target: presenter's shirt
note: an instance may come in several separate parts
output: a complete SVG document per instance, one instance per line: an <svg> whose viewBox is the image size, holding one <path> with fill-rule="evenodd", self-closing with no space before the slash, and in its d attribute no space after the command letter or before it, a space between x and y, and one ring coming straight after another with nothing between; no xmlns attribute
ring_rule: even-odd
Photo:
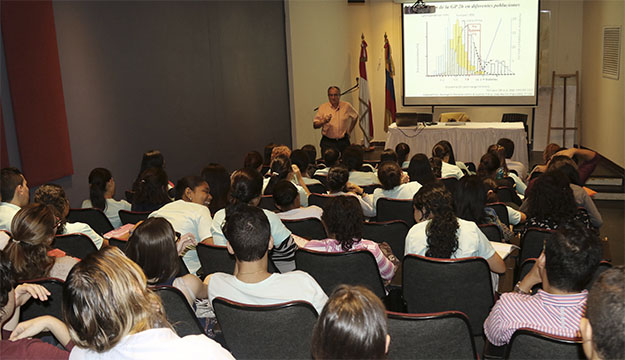
<svg viewBox="0 0 625 360"><path fill-rule="evenodd" d="M340 100L338 107L334 108L328 101L320 106L314 120L322 120L327 115L333 115L330 121L322 126L322 134L327 137L333 139L341 139L347 134L352 121L358 118L358 114L351 104Z"/></svg>

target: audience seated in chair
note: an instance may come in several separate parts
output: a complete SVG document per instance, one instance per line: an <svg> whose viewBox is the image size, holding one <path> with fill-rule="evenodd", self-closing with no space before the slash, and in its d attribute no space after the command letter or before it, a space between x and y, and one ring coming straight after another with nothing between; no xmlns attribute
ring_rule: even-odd
<svg viewBox="0 0 625 360"><path fill-rule="evenodd" d="M305 151L301 149L296 150L292 151L290 158L291 163L298 168L302 179L304 184L307 185L322 184L319 180L311 178L311 174L309 173L309 169L314 171L314 167L311 167L311 164L309 154Z"/></svg>
<svg viewBox="0 0 625 360"><path fill-rule="evenodd" d="M591 150L578 148L573 148L567 149L553 143L547 145L543 153L543 164L535 167L529 177L532 178L533 173L542 173L546 172L550 161L554 156L566 156L572 159L577 163L578 167L580 185L584 185L596 167L601 157L599 154Z"/></svg>
<svg viewBox="0 0 625 360"><path fill-rule="evenodd" d="M227 239L227 247L229 252L235 256L236 264L234 274L216 273L207 276L204 281L208 286L208 291L210 302L217 297L221 297L241 303L263 305L276 304L293 300L301 300L310 302L319 314L327 300L327 296L313 278L305 272L299 271L292 271L280 274L276 273L272 274L267 271L268 252L274 247L274 242L271 236L271 227L264 210L242 203L237 203L227 207L227 213L223 227L223 233Z"/></svg>
<svg viewBox="0 0 625 360"><path fill-rule="evenodd" d="M104 168L95 168L90 172L88 180L89 182L89 199L82 201L82 208L96 208L102 210L109 220L114 228L119 228L122 224L119 215L119 210L131 210L131 204L124 200L116 200L113 198L115 194L115 181L110 171Z"/></svg>
<svg viewBox="0 0 625 360"><path fill-rule="evenodd" d="M375 189L373 193L373 201L374 205L377 204L377 200L382 197L386 198L407 200L412 199L415 193L421 188L421 184L416 181L410 181L409 177L405 176L397 162L391 161L383 161L379 167L377 174L381 184L382 184L382 188Z"/></svg>
<svg viewBox="0 0 625 360"><path fill-rule="evenodd" d="M519 194L524 195L527 187L522 178L513 172L509 171L506 161L505 149L502 145L493 144L488 147L487 152L493 154L497 156L499 160L499 168L496 170L495 177L496 180L508 179L512 179L514 183L514 187L515 191Z"/></svg>
<svg viewBox="0 0 625 360"><path fill-rule="evenodd" d="M408 166L407 171L409 178L411 182L417 182L422 185L433 182L437 181L437 176L434 175L430 161L425 154L419 153L412 157Z"/></svg>
<svg viewBox="0 0 625 360"><path fill-rule="evenodd" d="M244 159L243 168L253 168L260 172L261 172L263 165L263 160L262 156L259 152L255 151L251 151L246 154L246 155Z"/></svg>
<svg viewBox="0 0 625 360"><path fill-rule="evenodd" d="M625 323L625 275L625 267L621 266L604 271L588 293L587 307L585 315L581 320L580 327L581 335L584 340L583 345L585 355L591 360L606 359L621 359L625 358Z"/></svg>
<svg viewBox="0 0 625 360"><path fill-rule="evenodd" d="M596 234L580 223L570 222L561 226L545 243L545 250L528 274L516 284L514 292L503 294L495 304L484 325L485 334L492 345L501 346L507 344L515 330L523 327L535 329L558 336L573 337L579 334L580 320L585 310L587 291L583 289L600 263L601 255L601 244ZM532 296L529 291L538 283L542 283L543 290Z"/></svg>
<svg viewBox="0 0 625 360"><path fill-rule="evenodd" d="M375 205L373 202L373 196L366 193L361 187L349 182L349 169L343 165L337 165L330 169L327 179L327 186L329 190L329 195L334 196L353 196L357 198L362 208L363 215L368 218L376 216L376 210Z"/></svg>
<svg viewBox="0 0 625 360"><path fill-rule="evenodd" d="M347 168L349 172L349 176L348 181L356 185L361 186L370 185L379 183L377 176L374 172L368 172L360 171L364 160L364 149L358 145L350 145L343 151L342 162Z"/></svg>
<svg viewBox="0 0 625 360"><path fill-rule="evenodd" d="M504 203L500 203L500 201L497 194L499 190L497 184L494 179L488 178L484 178L482 181L487 191L486 201L490 206L488 207L494 208L494 203L499 203L506 208L504 212L502 208L502 213L507 213L507 223L511 225L517 225L526 221L527 215L523 212L515 209L509 206ZM499 219L503 222L506 223L505 219Z"/></svg>
<svg viewBox="0 0 625 360"><path fill-rule="evenodd" d="M16 213L23 207L29 203L29 190L26 179L18 169L11 167L7 168L3 168L0 172L0 230L10 231L11 227L11 222Z"/></svg>
<svg viewBox="0 0 625 360"><path fill-rule="evenodd" d="M338 163L340 157L340 153L335 149L333 148L329 148L324 151L323 156L323 161L324 167L315 171L314 176L327 176L329 169L334 166Z"/></svg>
<svg viewBox="0 0 625 360"><path fill-rule="evenodd" d="M408 144L402 142L402 143L397 144L395 148L395 152L397 155L397 161L401 168L406 170L409 166L410 160L409 161L408 156L410 153L410 148Z"/></svg>
<svg viewBox="0 0 625 360"><path fill-rule="evenodd" d="M512 156L514 155L515 145L513 141L507 138L501 138L497 141L497 145L503 147L505 156L505 163L510 171L515 170L520 178L524 181L527 179L527 169L523 163L518 161L511 160Z"/></svg>
<svg viewBox="0 0 625 360"><path fill-rule="evenodd" d="M277 215L281 220L295 220L309 218L314 218L321 219L323 211L320 207L314 205L306 207L301 207L298 190L294 184L287 180L280 180L275 186L273 192L273 200L275 205L278 210Z"/></svg>
<svg viewBox="0 0 625 360"><path fill-rule="evenodd" d="M263 195L273 195L273 190L278 181L283 180L287 180L293 182L296 187L297 187L300 199L300 203L304 206L308 206L308 198L310 192L303 179L298 167L293 165L288 157L284 155L278 155L273 158L270 167L269 173L270 173L269 177L264 178L262 191Z"/></svg>
<svg viewBox="0 0 625 360"><path fill-rule="evenodd" d="M168 187L169 185L167 175L162 168L153 167L147 169L140 175L139 180L133 188L134 193L132 197L132 205L131 210L141 212L154 211L159 209L166 204L170 203L171 199L168 192Z"/></svg>
<svg viewBox="0 0 625 360"><path fill-rule="evenodd" d="M432 156L441 159L442 162L441 167L441 178L454 177L460 179L464 174L460 168L457 164L450 143L446 141L440 141L432 148Z"/></svg>
<svg viewBox="0 0 625 360"><path fill-rule="evenodd" d="M209 191L212 198L208 206L212 216L214 216L216 212L226 207L230 190L230 175L222 165L214 163L211 163L202 169L201 176L204 181L209 185ZM262 158L261 160L261 167L262 165Z"/></svg>

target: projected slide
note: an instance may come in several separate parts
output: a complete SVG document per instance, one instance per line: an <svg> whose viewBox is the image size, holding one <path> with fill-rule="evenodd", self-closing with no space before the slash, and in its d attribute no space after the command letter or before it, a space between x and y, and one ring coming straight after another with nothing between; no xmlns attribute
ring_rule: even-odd
<svg viewBox="0 0 625 360"><path fill-rule="evenodd" d="M403 14L404 34L404 102L408 105L465 105L478 104L489 105L500 104L529 105L535 103L536 91L538 4L537 0L521 0L501 1L485 1L430 3L436 6L436 12L432 14Z"/></svg>

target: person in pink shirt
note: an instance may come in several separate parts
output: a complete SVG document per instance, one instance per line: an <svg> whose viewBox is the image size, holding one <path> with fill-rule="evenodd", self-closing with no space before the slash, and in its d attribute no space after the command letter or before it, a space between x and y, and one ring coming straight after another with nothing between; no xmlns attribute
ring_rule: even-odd
<svg viewBox="0 0 625 360"><path fill-rule="evenodd" d="M329 102L320 105L316 114L313 120L313 126L315 129L322 128L322 137L320 145L323 154L327 148L334 148L342 153L345 148L350 145L349 135L355 126L358 118L358 114L351 104L340 100L341 95L340 90L337 86L330 86L327 91Z"/></svg>
<svg viewBox="0 0 625 360"><path fill-rule="evenodd" d="M391 281L399 264L399 260L393 254L389 245L384 242L380 244L369 240L362 239L362 233L364 217L359 203L357 199L351 196L339 196L328 199L321 218L325 225L329 238L324 240L311 240L303 247L306 249L328 252L344 252L364 249L370 251L374 256L378 266L380 274L387 284Z"/></svg>

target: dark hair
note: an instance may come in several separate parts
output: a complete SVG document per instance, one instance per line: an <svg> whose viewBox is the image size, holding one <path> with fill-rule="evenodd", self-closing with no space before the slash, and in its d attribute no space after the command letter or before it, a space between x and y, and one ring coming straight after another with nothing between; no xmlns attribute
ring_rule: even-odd
<svg viewBox="0 0 625 360"><path fill-rule="evenodd" d="M284 211L283 209L287 208L293 205L295 201L299 196L298 190L292 182L283 179L279 181L275 186L273 192L273 200L276 206L279 210Z"/></svg>
<svg viewBox="0 0 625 360"><path fill-rule="evenodd" d="M112 176L111 172L107 169L103 168L94 168L90 173L88 178L90 194L90 200L93 207L101 210L105 210L106 206L106 201L104 195L106 191L106 187L107 183L111 180Z"/></svg>
<svg viewBox="0 0 625 360"><path fill-rule="evenodd" d="M458 248L458 240L456 232L459 227L457 219L454 213L451 195L442 183L431 183L422 186L413 198L413 204L414 208L421 211L424 217L432 216L431 220L427 225L426 231L428 248L425 255L429 257L442 258L450 258Z"/></svg>
<svg viewBox="0 0 625 360"><path fill-rule="evenodd" d="M621 359L625 358L625 337L623 337L625 330L625 309L625 267L621 265L607 270L601 274L588 293L586 316L592 327L592 340L598 353L602 359Z"/></svg>
<svg viewBox="0 0 625 360"><path fill-rule="evenodd" d="M485 208L487 191L481 179L475 175L463 176L456 185L456 190L453 194L456 214L459 218L479 224L483 224L487 222Z"/></svg>
<svg viewBox="0 0 625 360"><path fill-rule="evenodd" d="M3 313L3 309L7 304L9 299L9 295L11 291L15 286L16 283L14 270L8 255L4 252L0 250L0 313L0 317L6 315L10 315Z"/></svg>
<svg viewBox="0 0 625 360"><path fill-rule="evenodd" d="M507 138L502 138L497 141L497 145L501 146L504 148L505 154L505 158L509 159L513 156L514 152L515 146L513 141Z"/></svg>
<svg viewBox="0 0 625 360"><path fill-rule="evenodd" d="M339 87L334 85L330 86L329 86L327 90L328 94L331 89L336 89L339 93L340 96L341 91Z"/></svg>
<svg viewBox="0 0 625 360"><path fill-rule="evenodd" d="M327 167L331 167L335 165L339 159L340 154L336 149L332 148L328 148L324 151L323 155L323 159L324 163Z"/></svg>
<svg viewBox="0 0 625 360"><path fill-rule="evenodd" d="M247 204L252 200L260 196L261 196L263 182L260 173L255 169L245 168L236 171L232 174L231 181L231 190L230 195L232 204L237 203L242 203Z"/></svg>
<svg viewBox="0 0 625 360"><path fill-rule="evenodd" d="M299 168L300 172L303 176L308 176L308 169L310 161L308 154L304 151L300 149L296 149L291 152L290 159L291 163L295 165Z"/></svg>
<svg viewBox="0 0 625 360"><path fill-rule="evenodd" d="M543 152L543 160L545 161L545 165L553 156L553 155L560 151L564 149L564 148L554 143L549 143L545 148Z"/></svg>
<svg viewBox="0 0 625 360"><path fill-rule="evenodd" d="M329 235L334 236L337 241L339 241L343 250L347 251L351 250L353 244L359 242L362 238L362 233L364 217L361 206L357 198L353 196L335 196L327 200L323 209L322 220L325 225Z"/></svg>
<svg viewBox="0 0 625 360"><path fill-rule="evenodd" d="M534 180L533 184L526 193L526 200L528 203L528 217L535 218L539 221L550 219L554 221L558 224L564 223L575 216L577 209L573 193L570 187L568 180L564 174L558 170L553 170L543 174Z"/></svg>
<svg viewBox="0 0 625 360"><path fill-rule="evenodd" d="M317 151L315 146L311 144L307 144L303 146L302 146L301 150L302 150L308 155L310 164L315 164L317 159Z"/></svg>
<svg viewBox="0 0 625 360"><path fill-rule="evenodd" d="M440 158L442 160L445 156L449 156L449 160L448 163L454 165L456 164L452 146L449 142L445 140L441 140L433 147L432 152L432 156Z"/></svg>
<svg viewBox="0 0 625 360"><path fill-rule="evenodd" d="M189 188L192 192L199 186L207 182L200 177L195 175L190 176L186 176L178 180L176 184L175 191L175 199L178 200L182 199L183 196L186 189Z"/></svg>
<svg viewBox="0 0 625 360"><path fill-rule="evenodd" d="M508 168L506 164L505 149L502 145L493 144L488 147L487 151L488 153L492 153L498 157L500 166L499 167L499 168L503 168L504 172L504 175L507 176L508 174Z"/></svg>
<svg viewBox="0 0 625 360"><path fill-rule="evenodd" d="M592 230L587 229L584 224L573 221L569 221L560 225L556 231L550 238L545 241L545 268L550 285L560 290L568 292L579 292L583 290L591 278L598 266L602 255L602 248L601 243L596 233Z"/></svg>
<svg viewBox="0 0 625 360"><path fill-rule="evenodd" d="M491 152L488 152L482 156L479 163L477 171L477 175L482 179L487 178L494 178L495 174L497 170L500 166L500 162L499 157L495 154Z"/></svg>
<svg viewBox="0 0 625 360"><path fill-rule="evenodd" d="M218 211L226 207L228 203L228 197L230 190L230 176L226 170L225 167L219 164L211 163L202 169L201 176L207 183L209 186L209 191L212 197L209 207L212 215L214 215Z"/></svg>
<svg viewBox="0 0 625 360"><path fill-rule="evenodd" d="M580 180L578 167L574 160L567 156L564 155L552 156L547 171L554 170L559 170L566 175L570 183L580 186L583 185Z"/></svg>
<svg viewBox="0 0 625 360"><path fill-rule="evenodd" d="M65 214L66 207L70 205L62 186L55 184L44 184L35 191L33 202L38 204L49 205L54 214L60 221L59 225L57 229L57 234L62 234L66 223ZM18 267L14 262L14 266Z"/></svg>
<svg viewBox="0 0 625 360"><path fill-rule="evenodd" d="M273 189L276 184L280 180L286 179L292 170L291 163L290 159L284 155L278 155L272 160L270 168L271 176L267 185L263 193L265 195L273 195Z"/></svg>
<svg viewBox="0 0 625 360"><path fill-rule="evenodd" d="M268 251L269 240L271 235L270 223L262 209L245 204L239 203L229 207L223 228L223 232L234 251L234 255L238 260L247 262L261 259Z"/></svg>
<svg viewBox="0 0 625 360"><path fill-rule="evenodd" d="M263 159L260 153L256 151L251 151L246 154L244 161L243 167L250 167L256 169L257 169L263 165Z"/></svg>
<svg viewBox="0 0 625 360"><path fill-rule="evenodd" d="M397 162L398 157L394 150L390 149L384 149L380 155L380 162L391 161Z"/></svg>
<svg viewBox="0 0 625 360"><path fill-rule="evenodd" d="M442 159L438 157L433 157L429 159L431 169L433 174L437 179L442 177Z"/></svg>
<svg viewBox="0 0 625 360"><path fill-rule="evenodd" d="M337 165L330 168L327 177L327 186L330 192L335 192L344 191L349 178L349 171L347 167L343 165Z"/></svg>
<svg viewBox="0 0 625 360"><path fill-rule="evenodd" d="M8 167L6 168L2 168L0 172L0 192L1 198L3 202L12 202L17 186L24 184L24 176L17 168L13 167Z"/></svg>
<svg viewBox="0 0 625 360"><path fill-rule="evenodd" d="M401 183L402 171L398 163L394 161L383 161L379 167L377 175L384 190L390 190L400 185Z"/></svg>
<svg viewBox="0 0 625 360"><path fill-rule="evenodd" d="M410 181L416 181L422 185L436 181L436 178L433 173L430 162L425 154L420 153L415 155L411 158L409 166L407 172L410 178Z"/></svg>
<svg viewBox="0 0 625 360"><path fill-rule="evenodd" d="M136 227L129 239L125 250L126 256L132 260L140 266L145 274L149 283L154 284L166 282L176 277L179 271L179 260L175 243L176 241L176 234L171 224L165 218L157 217L153 217L146 220Z"/></svg>
<svg viewBox="0 0 625 360"><path fill-rule="evenodd" d="M159 206L171 202L167 192L168 178L166 172L161 168L153 167L147 169L140 175L137 188L133 196L133 205L139 205L137 204L152 206Z"/></svg>
<svg viewBox="0 0 625 360"><path fill-rule="evenodd" d="M387 325L385 309L383 304L379 298L369 290L361 286L339 285L332 293L321 313L314 328L312 338L312 359L385 359Z"/></svg>
<svg viewBox="0 0 625 360"><path fill-rule="evenodd" d="M350 145L343 151L342 158L342 164L346 165L349 171L359 171L362 166L364 159L364 151L361 146L355 145Z"/></svg>
<svg viewBox="0 0 625 360"><path fill-rule="evenodd" d="M402 143L397 144L395 148L395 151L397 155L397 160L400 165L401 166L406 160L410 152L410 148L407 144L402 142Z"/></svg>
<svg viewBox="0 0 625 360"><path fill-rule="evenodd" d="M269 165L271 161L271 156L273 149L273 148L277 146L277 144L273 143L268 143L264 148L264 160L263 165Z"/></svg>
<svg viewBox="0 0 625 360"><path fill-rule="evenodd" d="M490 203L499 202L499 199L497 195L498 190L498 186L495 180L491 178L484 178L482 181L484 185L487 195L486 194L486 199L487 203ZM488 193L489 191L493 192L489 195Z"/></svg>
<svg viewBox="0 0 625 360"><path fill-rule="evenodd" d="M143 154L139 172L136 181L140 181L141 175L147 170L151 168L157 168L164 169L164 158L162 154L159 150L149 150Z"/></svg>

